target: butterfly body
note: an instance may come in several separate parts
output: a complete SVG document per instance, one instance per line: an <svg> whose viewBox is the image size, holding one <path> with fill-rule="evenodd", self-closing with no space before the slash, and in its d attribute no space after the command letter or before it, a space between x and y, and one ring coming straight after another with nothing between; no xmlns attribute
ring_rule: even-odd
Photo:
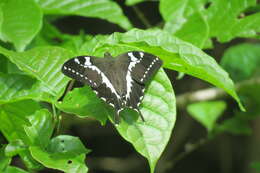
<svg viewBox="0 0 260 173"><path fill-rule="evenodd" d="M118 123L119 121L119 115L122 110L127 107L136 110L141 116L143 120L143 118L139 109L139 104L140 104L144 94L145 85L155 72L157 72L161 65L162 65L162 61L157 57L151 54L143 52L133 51L122 54L115 58L114 58L109 54L105 54L105 58L99 58L91 56L79 56L71 59L64 63L62 70L63 73L68 76L87 85L89 85L100 98L115 108L115 122Z"/></svg>

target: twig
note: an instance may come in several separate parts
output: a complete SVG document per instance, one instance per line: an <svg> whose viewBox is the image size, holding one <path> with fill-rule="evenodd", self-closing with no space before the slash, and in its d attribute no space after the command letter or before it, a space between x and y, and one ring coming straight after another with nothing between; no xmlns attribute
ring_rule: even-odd
<svg viewBox="0 0 260 173"><path fill-rule="evenodd" d="M191 103L202 101L214 100L227 97L228 95L224 90L217 88L207 88L209 89L204 89L193 92L191 92L185 93L176 97L177 103L177 107L180 109L187 107L185 106ZM235 86L236 91L238 91L242 88L249 85L260 84L260 78L254 78L247 80L237 83Z"/></svg>
<svg viewBox="0 0 260 173"><path fill-rule="evenodd" d="M132 6L133 9L139 18L145 26L147 28L151 28L152 26L141 11L139 9L137 6Z"/></svg>

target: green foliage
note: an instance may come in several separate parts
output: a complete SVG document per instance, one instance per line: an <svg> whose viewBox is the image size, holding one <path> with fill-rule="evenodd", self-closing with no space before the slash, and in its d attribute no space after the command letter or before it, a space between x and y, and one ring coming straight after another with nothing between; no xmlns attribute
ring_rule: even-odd
<svg viewBox="0 0 260 173"><path fill-rule="evenodd" d="M165 73L161 69L156 75L153 80L150 84L146 91L145 96L141 105L141 110L143 117L144 115L145 123L140 119L136 122L137 117L137 113L133 114L133 111L124 112L122 116L124 120L118 125L117 129L122 136L128 141L133 144L136 150L148 159L152 173L154 170L155 166L169 139L175 122L176 111L175 102L175 96L172 89L171 84Z"/></svg>
<svg viewBox="0 0 260 173"><path fill-rule="evenodd" d="M28 43L34 38L41 28L42 22L42 12L38 5L32 0L7 0L9 1L4 1L0 7L1 7L2 18L2 22L0 22L0 32L1 30L0 37L1 39L7 41L12 42L17 50L19 51L23 51Z"/></svg>
<svg viewBox="0 0 260 173"><path fill-rule="evenodd" d="M225 102L221 101L214 101L210 102L201 102L188 105L187 109L191 116L205 126L209 132L213 129L216 124L217 119L220 117L224 110L225 110L226 106Z"/></svg>
<svg viewBox="0 0 260 173"><path fill-rule="evenodd" d="M253 162L252 164L251 162L251 167L257 170L258 171L260 171L260 162Z"/></svg>
<svg viewBox="0 0 260 173"><path fill-rule="evenodd" d="M259 72L260 60L260 44L255 44L243 43L245 44L240 44L232 47L227 50L224 55L221 61L221 64L224 69L232 76L230 77L236 81L239 81L248 79L254 75L254 73L255 73Z"/></svg>
<svg viewBox="0 0 260 173"><path fill-rule="evenodd" d="M130 22L128 20L124 15L119 5L118 5L114 2L110 0L98 0L100 1L92 0L83 0L85 1L77 0L72 1L70 0L49 0L46 4L46 0L35 0L39 5L42 9L45 14L48 15L75 15L87 17L95 17L107 20L113 23L115 23L119 25L125 29L129 29L132 27Z"/></svg>
<svg viewBox="0 0 260 173"><path fill-rule="evenodd" d="M226 42L236 37L255 37L260 30L260 13L258 12L252 14L248 16L244 16L244 14L249 7L256 5L256 0L232 0L228 1L224 0L214 0L216 1L204 0L195 1L191 0L161 0L160 5L160 11L163 17L166 22L164 29L186 41L188 41L201 48L208 47L205 41L215 36L220 42ZM190 38L186 33L190 34ZM205 7L210 6L207 8Z"/></svg>
<svg viewBox="0 0 260 173"><path fill-rule="evenodd" d="M85 164L85 156L89 151L84 146L78 138L70 136L62 135L63 136L58 136L54 138L49 142L48 146L44 148L36 145L37 146L31 146L30 149L32 155L34 159L35 159L47 167L57 169L66 172L84 173L88 171L88 170Z"/></svg>
<svg viewBox="0 0 260 173"><path fill-rule="evenodd" d="M231 78L237 81L248 80L252 77L259 75L260 57L259 44L242 44L232 47L225 52L221 61L224 71L213 58L200 49L213 47L211 38L215 37L222 42L227 42L237 37L256 37L257 32L260 32L260 15L259 10L252 10L249 15L245 15L250 7L256 7L256 0L218 0L214 1L204 0L195 1L191 0L161 0L159 4L160 12L163 18L164 25L163 29L157 28L143 30L134 28L117 3L111 0L73 0L2 0L0 4L0 124L0 131L9 143L5 145L0 145L0 172L8 173L17 172L35 172L45 167L67 172L86 173L88 169L85 163L85 158L89 151L77 137L65 135L53 136L61 111L68 114L74 114L81 117L88 117L98 120L103 126L108 120L113 122L114 110L96 96L90 87L86 86L68 91L61 100L70 79L61 73L61 66L66 60L75 56L84 54L101 56L108 51L115 56L126 51L140 50L157 55L163 60L163 67L196 77L222 89L235 99L242 111L244 109L236 92L234 84ZM144 123L135 111L127 109L122 112L121 123L115 128L124 139L132 144L135 149L148 160L151 172L154 172L156 165L170 138L176 119L176 98L171 83L163 69L160 69L147 86L140 109L145 119ZM259 85L250 84L239 88L239 93L248 110L247 114L236 110L234 116L219 123L216 122L226 108L225 102L218 101L195 103L188 106L188 112L210 132L229 132L233 134L251 134L251 129L248 122L260 114L260 96ZM109 35L102 35L92 36L82 32L78 35L71 35L62 33L53 25L53 21L68 15L99 18L119 25L127 31L123 33L116 32ZM10 165L13 156L19 156L26 167L26 171ZM145 1L143 0L127 0L126 4L130 6Z"/></svg>

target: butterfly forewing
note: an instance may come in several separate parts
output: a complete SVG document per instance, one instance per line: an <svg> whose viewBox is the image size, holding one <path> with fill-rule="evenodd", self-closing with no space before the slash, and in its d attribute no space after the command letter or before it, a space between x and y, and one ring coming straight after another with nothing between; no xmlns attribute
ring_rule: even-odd
<svg viewBox="0 0 260 173"><path fill-rule="evenodd" d="M74 79L90 86L94 88L97 88L102 82L102 76L100 75L100 71L97 69L95 67L92 62L95 57L85 56L80 56L73 58L64 63L63 67L62 68L62 72L66 75Z"/></svg>

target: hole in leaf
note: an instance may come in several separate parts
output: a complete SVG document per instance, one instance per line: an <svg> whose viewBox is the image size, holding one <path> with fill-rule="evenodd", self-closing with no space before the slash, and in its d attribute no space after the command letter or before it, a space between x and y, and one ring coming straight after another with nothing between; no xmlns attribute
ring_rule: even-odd
<svg viewBox="0 0 260 173"><path fill-rule="evenodd" d="M70 164L73 162L70 160L69 159L67 163Z"/></svg>
<svg viewBox="0 0 260 173"><path fill-rule="evenodd" d="M63 143L66 141L62 140L60 141Z"/></svg>
<svg viewBox="0 0 260 173"><path fill-rule="evenodd" d="M212 3L211 2L207 2L209 3L206 3L204 7L206 8L204 9L208 9Z"/></svg>

